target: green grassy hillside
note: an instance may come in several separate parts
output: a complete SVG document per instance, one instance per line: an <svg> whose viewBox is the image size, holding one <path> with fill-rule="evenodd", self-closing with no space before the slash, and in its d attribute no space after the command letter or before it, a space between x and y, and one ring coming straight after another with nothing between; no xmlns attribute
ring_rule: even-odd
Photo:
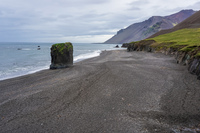
<svg viewBox="0 0 200 133"><path fill-rule="evenodd" d="M200 56L200 28L196 28L194 29L184 29L176 31L171 33L158 36L154 38L148 39L146 40L154 40L157 42L153 44L151 46L156 48L157 50L167 48L174 48L180 51L190 52L194 52L196 56Z"/></svg>

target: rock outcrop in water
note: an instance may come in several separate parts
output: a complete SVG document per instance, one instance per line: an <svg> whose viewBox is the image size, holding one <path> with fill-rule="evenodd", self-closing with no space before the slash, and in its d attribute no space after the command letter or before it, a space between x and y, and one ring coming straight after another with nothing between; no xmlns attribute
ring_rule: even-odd
<svg viewBox="0 0 200 133"><path fill-rule="evenodd" d="M69 67L73 65L73 47L72 43L68 42L64 43L60 43L52 45L51 50L51 62L50 69L57 69Z"/></svg>
<svg viewBox="0 0 200 133"><path fill-rule="evenodd" d="M121 47L123 48L127 48L129 44L130 43L123 43Z"/></svg>

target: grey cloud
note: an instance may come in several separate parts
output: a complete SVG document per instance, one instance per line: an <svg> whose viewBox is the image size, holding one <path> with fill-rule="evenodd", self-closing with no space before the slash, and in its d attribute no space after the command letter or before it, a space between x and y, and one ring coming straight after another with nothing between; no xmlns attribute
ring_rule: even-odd
<svg viewBox="0 0 200 133"><path fill-rule="evenodd" d="M107 3L111 1L109 0L85 0L88 2L86 3L93 4L98 4Z"/></svg>
<svg viewBox="0 0 200 133"><path fill-rule="evenodd" d="M135 6L141 6L147 4L151 3L150 2L149 0L136 0L138 1L134 1L129 4L131 5L135 5L133 6L137 5Z"/></svg>
<svg viewBox="0 0 200 133"><path fill-rule="evenodd" d="M70 0L72 1L68 0L67 1L65 0L61 0L57 1L53 1L52 3L56 3L61 6L71 7L69 6L76 7L80 7L93 5L100 4L104 4L110 2L110 0L72 0L74 1Z"/></svg>
<svg viewBox="0 0 200 133"><path fill-rule="evenodd" d="M58 0L57 5L59 2L59 7L63 7L66 6L66 11L65 8L61 9L55 6L52 10L53 5L49 7L49 3L41 9L41 5L38 6L38 10L31 10L25 9L15 12L16 9L10 10L14 14L8 15L12 18L4 18L5 23L4 28L4 35L10 36L10 39L17 40L20 38L27 39L38 38L42 37L46 38L50 36L51 33L53 37L57 35L62 36L77 36L88 35L92 34L93 35L114 34L113 29L123 28L129 20L129 16L122 14L117 15L119 13L114 14L108 13L99 13L96 9L85 8L82 13L82 8L78 9L80 7L86 4L97 4L110 2L106 0L101 0L97 1L91 0L82 1L78 0L72 1L66 3L66 1ZM73 10L69 9L69 4L74 5L75 3L78 10ZM19 29L13 32L7 29ZM44 1L40 4L44 4ZM15 32L16 36L13 36ZM37 3L37 0L34 2Z"/></svg>
<svg viewBox="0 0 200 133"><path fill-rule="evenodd" d="M80 18L83 19L101 19L106 16L108 15L104 13L105 14L101 14L94 12L96 11L89 11L89 13L81 15Z"/></svg>
<svg viewBox="0 0 200 133"><path fill-rule="evenodd" d="M134 1L128 4L129 6L130 7L126 10L139 11L143 8L140 8L143 6L141 5L148 4L148 1L146 0L136 0L138 1Z"/></svg>
<svg viewBox="0 0 200 133"><path fill-rule="evenodd" d="M18 41L33 41L42 40L43 37L46 40L53 38L60 38L70 36L102 35L111 35L115 34L117 28L119 30L136 22L144 21L147 18L152 16L156 14L156 12L160 14L167 14L174 13L172 9L164 8L158 4L154 5L150 5L150 1L146 0L139 0L135 1L129 0L119 0L117 5L115 0L56 0L36 0L32 1L22 0L18 1L10 0L2 0L0 7L0 41L11 41L9 40ZM195 4L191 4L191 8L195 8L200 7L200 1Z"/></svg>
<svg viewBox="0 0 200 133"><path fill-rule="evenodd" d="M127 10L138 11L140 11L142 9L137 6L132 6L132 7Z"/></svg>
<svg viewBox="0 0 200 133"><path fill-rule="evenodd" d="M65 14L61 14L63 15L58 15L58 18L61 19L69 19L73 18L73 15Z"/></svg>

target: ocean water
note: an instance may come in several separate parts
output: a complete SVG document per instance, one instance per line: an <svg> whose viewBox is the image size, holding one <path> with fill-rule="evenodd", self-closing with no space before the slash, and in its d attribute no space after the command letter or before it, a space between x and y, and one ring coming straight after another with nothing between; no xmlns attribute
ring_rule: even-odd
<svg viewBox="0 0 200 133"><path fill-rule="evenodd" d="M20 76L33 73L41 70L48 69L51 63L50 48L53 43L24 43L20 42L16 43L12 42L12 43L5 42L3 43L4 42L0 43L0 80L2 80ZM101 51L106 50L114 50L116 45L117 44L99 44L79 43L73 43L74 51L74 63L82 60L94 57L100 55ZM41 50L37 50L39 45Z"/></svg>

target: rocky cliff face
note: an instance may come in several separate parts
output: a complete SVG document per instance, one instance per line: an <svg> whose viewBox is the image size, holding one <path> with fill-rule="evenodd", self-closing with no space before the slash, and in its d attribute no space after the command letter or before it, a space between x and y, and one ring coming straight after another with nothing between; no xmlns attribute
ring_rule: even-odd
<svg viewBox="0 0 200 133"><path fill-rule="evenodd" d="M200 80L200 58L196 59L195 59L192 61L191 62L189 65L188 70L191 74L193 74L197 75L197 79Z"/></svg>
<svg viewBox="0 0 200 133"><path fill-rule="evenodd" d="M69 67L73 65L73 45L69 42L65 43L60 43L52 45L51 50L51 62L50 69L56 69Z"/></svg>
<svg viewBox="0 0 200 133"><path fill-rule="evenodd" d="M110 39L105 42L106 43L116 43L120 44L125 43L129 43L129 42L142 40L149 37L154 34L161 30L168 29L172 28L173 27L184 20L189 17L196 12L192 10L183 10L179 12L171 15L169 16L162 17L160 16L154 16L142 22L133 24L128 27L117 32L117 34Z"/></svg>

